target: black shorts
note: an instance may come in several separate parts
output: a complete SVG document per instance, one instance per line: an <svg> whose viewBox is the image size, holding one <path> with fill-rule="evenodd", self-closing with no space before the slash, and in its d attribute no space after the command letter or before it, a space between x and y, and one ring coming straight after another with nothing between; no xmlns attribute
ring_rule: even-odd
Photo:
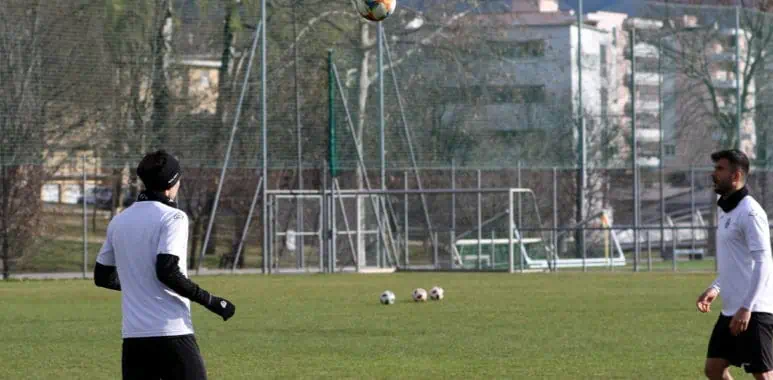
<svg viewBox="0 0 773 380"><path fill-rule="evenodd" d="M720 358L729 361L731 365L744 368L747 373L762 373L773 370L773 314L753 312L747 330L737 336L733 336L730 331L731 316L720 315L713 330L708 347L707 358Z"/></svg>
<svg viewBox="0 0 773 380"><path fill-rule="evenodd" d="M196 340L193 335L140 338L124 338L122 349L122 368L123 380L147 379L206 380L207 376L203 360Z"/></svg>

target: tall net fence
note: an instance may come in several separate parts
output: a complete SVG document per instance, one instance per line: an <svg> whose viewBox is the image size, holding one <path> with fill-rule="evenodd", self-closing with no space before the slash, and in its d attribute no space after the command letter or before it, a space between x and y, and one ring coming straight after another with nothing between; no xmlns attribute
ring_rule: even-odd
<svg viewBox="0 0 773 380"><path fill-rule="evenodd" d="M752 192L766 207L771 203L768 188L772 65L767 55L773 42L773 16L758 9L645 3L629 14L594 12L581 15L558 8L530 9L531 2L401 0L395 13L379 25L359 18L350 1L270 1L263 16L259 1L196 2L179 0L45 1L8 0L0 5L0 251L4 273L89 271L110 219L133 202L142 186L133 171L142 154L162 147L180 157L184 168L180 204L192 220L189 247L192 268L264 268L263 240L271 238L273 266L299 269L324 263L319 232L325 226L320 198L282 198L264 209L273 216L264 227L261 174L269 191L332 191L333 174L339 190L529 188L535 192L537 211L523 225L546 234L555 254L567 258L600 255L605 251L595 216L605 213L630 267L713 269L713 262L693 263L695 256L710 258L714 212L708 154L719 149L739 146L753 159ZM343 214L367 231L381 212L406 243L401 252L416 256L412 262L436 266L439 247L433 240L445 241L450 263L453 243L478 227L477 194L391 195L377 198L393 210L376 212L353 198L337 198L335 229L345 230ZM508 207L503 196L485 195L479 211L484 221ZM376 233L354 247L369 246L366 262L382 265ZM291 250L279 248L288 231L310 233ZM343 234L336 243L341 265L348 265L349 238ZM493 223L482 234L507 235L506 226ZM359 223L351 210L363 209Z"/></svg>

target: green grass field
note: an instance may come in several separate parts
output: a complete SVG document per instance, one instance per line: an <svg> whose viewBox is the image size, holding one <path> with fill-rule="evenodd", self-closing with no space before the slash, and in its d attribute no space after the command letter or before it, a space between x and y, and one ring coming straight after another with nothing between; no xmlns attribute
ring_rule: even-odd
<svg viewBox="0 0 773 380"><path fill-rule="evenodd" d="M306 378L404 378L513 378L588 379L593 378L700 379L708 337L721 305L715 304L709 316L698 313L693 305L696 297L713 279L712 274L661 273L588 273L564 272L551 274L455 273L406 273L382 275L302 275L193 277L205 288L231 299L237 306L237 315L226 323L198 305L193 305L194 325L211 379ZM91 281L73 280L69 281L13 281L0 283L0 327L0 377L11 379L120 379L120 293L94 287ZM410 292L416 287L429 288L436 284L446 288L446 300L419 304L410 301ZM388 307L379 304L378 295L387 288L397 293L397 303Z"/></svg>

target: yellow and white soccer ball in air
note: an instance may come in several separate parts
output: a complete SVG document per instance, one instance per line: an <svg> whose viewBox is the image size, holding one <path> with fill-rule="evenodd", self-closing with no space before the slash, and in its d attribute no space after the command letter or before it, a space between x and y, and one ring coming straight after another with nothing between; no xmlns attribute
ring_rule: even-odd
<svg viewBox="0 0 773 380"><path fill-rule="evenodd" d="M394 13L397 4L397 0L353 0L357 11L363 17L371 21L378 22L382 21Z"/></svg>
<svg viewBox="0 0 773 380"><path fill-rule="evenodd" d="M426 290L422 288L416 288L412 293L412 297L415 302L424 302L428 299L428 294Z"/></svg>
<svg viewBox="0 0 773 380"><path fill-rule="evenodd" d="M395 294L391 291L389 290L385 290L380 296L380 300L381 304L387 305L391 305L395 303L396 298Z"/></svg>
<svg viewBox="0 0 773 380"><path fill-rule="evenodd" d="M433 300L438 301L443 299L444 297L444 289L438 286L435 286L430 290L429 295L430 299Z"/></svg>

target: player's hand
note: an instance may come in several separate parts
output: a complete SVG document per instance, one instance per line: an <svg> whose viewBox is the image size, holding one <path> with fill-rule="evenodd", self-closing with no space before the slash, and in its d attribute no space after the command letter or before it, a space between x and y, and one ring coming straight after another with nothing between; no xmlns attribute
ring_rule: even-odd
<svg viewBox="0 0 773 380"><path fill-rule="evenodd" d="M751 316L751 311L745 308L746 307L741 307L735 314L732 319L730 323L730 331L733 336L736 336L743 332L747 330L748 326Z"/></svg>
<svg viewBox="0 0 773 380"><path fill-rule="evenodd" d="M222 317L225 322L235 314L235 305L229 301L223 298L212 295L209 302L205 307L209 310L218 315Z"/></svg>
<svg viewBox="0 0 773 380"><path fill-rule="evenodd" d="M700 312L705 313L710 312L710 307L711 303L715 300L719 293L714 287L707 289L697 298L696 304L697 308Z"/></svg>

